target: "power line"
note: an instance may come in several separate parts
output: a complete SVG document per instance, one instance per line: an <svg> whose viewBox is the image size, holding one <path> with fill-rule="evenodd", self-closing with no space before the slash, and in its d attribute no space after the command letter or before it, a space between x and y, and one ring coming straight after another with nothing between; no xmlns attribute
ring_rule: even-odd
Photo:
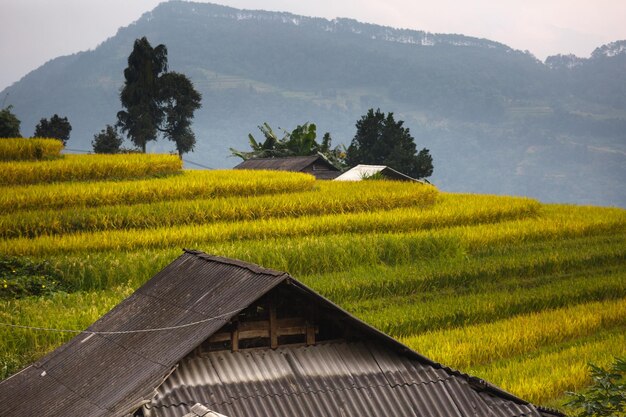
<svg viewBox="0 0 626 417"><path fill-rule="evenodd" d="M18 325L7 323L0 323L0 326L32 330L56 332L69 333L82 333L98 335L128 334L175 330L192 326L223 318L239 312L242 309L238 309L220 315L193 322L175 326L156 328L141 329L118 331L94 331L84 330L66 329L48 328L22 325Z"/></svg>
<svg viewBox="0 0 626 417"><path fill-rule="evenodd" d="M184 162L194 165L210 170L214 170L215 168L192 161L187 159L183 159ZM88 150L79 149L65 148L63 149L67 151L77 152L88 153L92 153L92 151Z"/></svg>
<svg viewBox="0 0 626 417"><path fill-rule="evenodd" d="M78 149L64 148L64 150L68 151L77 152L90 153L93 151Z"/></svg>
<svg viewBox="0 0 626 417"><path fill-rule="evenodd" d="M195 162L191 161L187 159L183 159L184 162L189 163L193 165L195 165L206 169L213 170L214 170L214 168Z"/></svg>

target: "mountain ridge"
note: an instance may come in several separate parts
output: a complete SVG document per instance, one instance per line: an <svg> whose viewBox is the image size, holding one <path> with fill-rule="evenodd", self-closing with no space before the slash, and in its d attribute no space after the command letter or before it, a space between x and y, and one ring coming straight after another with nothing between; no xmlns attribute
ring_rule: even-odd
<svg viewBox="0 0 626 417"><path fill-rule="evenodd" d="M547 201L626 206L625 161L619 158L626 149L626 62L621 40L597 48L595 56L577 59L569 58L540 61L529 53L513 49L498 42L465 36L392 28L344 18L332 20L294 15L290 13L241 10L219 5L175 1L160 5L91 50L53 59L3 91L23 124L23 134L30 135L39 119L56 113L68 116L74 128L68 147L72 149L90 149L91 138L108 123L115 123L126 60L136 38L146 35L152 44L164 43L169 49L170 70L187 73L204 97L204 107L197 112L193 127L198 138L197 150L187 158L214 167L229 167L237 163L228 157L228 147L245 148L247 135L263 122L290 130L307 121L317 123L319 131L330 131L336 143L348 144L354 133L354 122L371 107L393 112L410 127L419 147L428 147L435 158L434 182L446 190L529 195ZM162 140L148 148L154 151L166 151L172 148Z"/></svg>
<svg viewBox="0 0 626 417"><path fill-rule="evenodd" d="M208 12L204 17L221 18L230 18L236 20L257 20L278 21L299 26L304 23L309 25L318 24L323 26L325 31L336 32L347 30L356 34L370 36L373 40L378 38L388 41L426 46L432 46L438 43L446 43L461 46L503 47L507 49L514 50L499 42L457 34L434 33L420 30L404 28L397 28L371 23L360 22L356 19L341 17L330 19L319 17L312 17L294 14L289 12L277 12L253 9L241 9L210 3L202 3ZM155 10L165 9L169 6L186 2L180 1L171 1L160 5ZM464 39L465 42L453 42L447 38L454 37ZM192 7L191 11L196 13L196 9ZM146 13L152 15L154 11Z"/></svg>

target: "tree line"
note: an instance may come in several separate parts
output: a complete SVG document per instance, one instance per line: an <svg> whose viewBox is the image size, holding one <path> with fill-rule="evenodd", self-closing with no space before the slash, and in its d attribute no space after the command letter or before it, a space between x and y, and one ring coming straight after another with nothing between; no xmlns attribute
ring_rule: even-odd
<svg viewBox="0 0 626 417"><path fill-rule="evenodd" d="M133 49L128 58L128 65L124 70L124 84L120 93L122 109L116 114L117 123L108 125L93 137L92 145L95 153L146 152L147 143L156 140L159 134L173 142L179 155L193 151L197 140L190 126L195 111L201 107L201 95L194 87L192 82L182 73L168 71L167 47L162 44L153 47L145 36L134 41ZM424 148L418 152L414 139L402 120L396 121L392 112L386 113L370 108L356 123L356 134L347 148L340 146L332 147L332 139L329 132L324 133L321 143L317 143L317 126L308 122L289 131L283 129L281 137L266 123L258 127L264 138L258 141L252 134L248 135L251 151L240 151L231 148L231 153L245 160L252 158L274 158L292 156L321 155L340 170L359 164L387 165L415 178L426 178L433 174L432 158L428 149ZM65 145L69 138L71 126L67 118L55 114L49 119L42 119L36 127L34 137L58 138ZM20 122L9 107L0 110L0 137L20 137ZM124 140L120 133L125 133L136 148L123 148Z"/></svg>
<svg viewBox="0 0 626 417"><path fill-rule="evenodd" d="M193 150L196 142L195 135L191 128L191 122L197 109L201 107L201 94L194 88L193 84L184 74L168 71L167 47L161 44L153 48L147 39L144 37L135 41L132 51L128 58L128 65L124 72L125 81L120 94L122 110L117 113L117 123L107 126L94 136L92 143L93 150L97 153L146 152L146 143L156 140L159 133L174 143L179 156ZM49 119L42 119L36 127L33 137L57 138L66 144L72 128L67 118L55 114ZM0 110L0 137L22 137L20 130L21 122L12 111L12 105ZM124 140L119 132L125 133L136 147L129 149L122 147Z"/></svg>
<svg viewBox="0 0 626 417"><path fill-rule="evenodd" d="M35 131L32 137L39 138L54 138L62 141L64 146L69 139L72 128L67 117L61 117L55 114L48 119L43 117L36 126ZM22 137L20 130L21 122L12 111L12 106L10 105L0 111L0 138L17 138Z"/></svg>
<svg viewBox="0 0 626 417"><path fill-rule="evenodd" d="M433 174L433 160L429 150L424 148L418 152L413 136L402 120L396 121L392 112L386 114L379 110L371 109L356 122L356 133L347 149L341 146L332 147L330 133L326 132L320 144L316 140L316 125L308 122L298 126L291 132L283 129L283 135L280 139L267 122L258 127L265 140L256 140L253 135L249 134L250 151L241 151L231 148L231 154L245 160L253 158L278 158L282 157L320 155L340 170L360 164L385 165L415 178L427 178Z"/></svg>

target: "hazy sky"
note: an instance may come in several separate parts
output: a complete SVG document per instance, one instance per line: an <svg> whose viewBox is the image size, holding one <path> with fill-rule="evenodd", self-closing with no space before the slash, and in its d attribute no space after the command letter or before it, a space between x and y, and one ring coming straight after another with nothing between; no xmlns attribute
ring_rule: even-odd
<svg viewBox="0 0 626 417"><path fill-rule="evenodd" d="M348 17L367 22L441 33L458 33L499 41L517 49L528 50L541 59L556 53L571 53L586 57L599 45L616 40L626 39L626 0L357 0L217 0L213 2L240 8L274 10L327 18ZM116 32L118 28L137 20L141 14L153 8L163 0L0 0L0 90L18 80L27 73L55 57L93 48Z"/></svg>

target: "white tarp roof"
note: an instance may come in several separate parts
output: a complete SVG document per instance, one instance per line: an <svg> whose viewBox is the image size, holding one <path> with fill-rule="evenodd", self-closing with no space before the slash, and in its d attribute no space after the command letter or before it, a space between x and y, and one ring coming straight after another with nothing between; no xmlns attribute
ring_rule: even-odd
<svg viewBox="0 0 626 417"><path fill-rule="evenodd" d="M371 176L379 173L392 179L395 179L409 181L419 181L384 165L371 165L359 164L334 179L337 181L360 181Z"/></svg>

